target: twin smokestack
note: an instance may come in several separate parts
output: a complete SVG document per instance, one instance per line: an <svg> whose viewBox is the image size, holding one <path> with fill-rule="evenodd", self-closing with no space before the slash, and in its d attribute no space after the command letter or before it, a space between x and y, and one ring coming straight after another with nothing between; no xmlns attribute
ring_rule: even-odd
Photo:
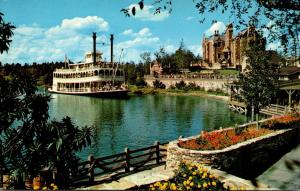
<svg viewBox="0 0 300 191"><path fill-rule="evenodd" d="M96 64L96 37L97 39L96 35L96 32L93 32L93 63ZM113 45L114 35L112 34L111 33L110 38L111 44L110 42L111 50L111 63L113 63Z"/></svg>

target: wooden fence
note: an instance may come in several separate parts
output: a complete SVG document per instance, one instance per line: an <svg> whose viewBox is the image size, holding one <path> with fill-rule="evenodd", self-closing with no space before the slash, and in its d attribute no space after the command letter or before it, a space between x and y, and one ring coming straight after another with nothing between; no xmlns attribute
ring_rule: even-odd
<svg viewBox="0 0 300 191"><path fill-rule="evenodd" d="M165 162L166 154L166 144L168 143L160 144L159 142L155 142L154 145L138 149L132 150L125 148L124 152L118 154L97 158L91 155L89 156L87 161L80 162L78 165L78 169L77 173L71 176L72 182L78 182L87 178L92 184L95 180L95 176L100 176L102 175L115 173L119 175L128 173L133 171L137 171L146 165L155 164L161 164Z"/></svg>

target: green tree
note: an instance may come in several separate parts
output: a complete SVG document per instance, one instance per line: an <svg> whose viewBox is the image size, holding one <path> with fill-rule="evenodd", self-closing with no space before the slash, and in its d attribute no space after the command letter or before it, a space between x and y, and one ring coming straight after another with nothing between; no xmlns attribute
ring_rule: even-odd
<svg viewBox="0 0 300 191"><path fill-rule="evenodd" d="M8 51L9 49L10 43L12 42L11 37L13 36L13 32L12 30L16 28L10 23L6 23L3 18L4 14L0 12L0 53L1 55L4 51Z"/></svg>
<svg viewBox="0 0 300 191"><path fill-rule="evenodd" d="M177 73L178 69L178 68L174 60L174 59L173 55L168 54L163 47L159 49L160 50L154 53L156 59L161 65L163 69L163 72L167 74L176 73Z"/></svg>
<svg viewBox="0 0 300 191"><path fill-rule="evenodd" d="M183 40L182 40L179 47L172 56L174 57L174 60L176 64L177 68L189 68L191 63L195 61L196 59L195 55L189 50L186 49L184 44Z"/></svg>
<svg viewBox="0 0 300 191"><path fill-rule="evenodd" d="M238 86L240 86L242 99L246 104L250 108L254 107L254 112L258 114L260 109L269 105L274 97L277 91L278 87L278 72L277 67L269 63L270 55L265 52L267 51L263 51L262 47L258 44L253 43L246 51L247 61L247 66L244 72L239 74L239 79Z"/></svg>
<svg viewBox="0 0 300 191"><path fill-rule="evenodd" d="M1 157L0 161L1 169L5 169L7 173L14 173L19 174L26 173L29 179L33 179L45 167L49 167L57 170L58 176L57 182L61 188L65 188L69 182L69 174L75 170L75 165L78 160L75 154L83 148L91 144L92 128L88 127L79 128L74 126L68 117L61 122L54 121L50 123L48 121L49 117L48 112L48 104L50 97L36 92L36 83L34 79L24 71L18 71L18 73L13 74L12 79L8 80L0 76L0 127Z"/></svg>

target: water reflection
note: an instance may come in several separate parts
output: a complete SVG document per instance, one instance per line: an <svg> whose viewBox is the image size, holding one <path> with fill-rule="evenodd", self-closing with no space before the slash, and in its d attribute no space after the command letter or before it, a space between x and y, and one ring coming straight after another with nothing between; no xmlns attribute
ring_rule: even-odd
<svg viewBox="0 0 300 191"><path fill-rule="evenodd" d="M181 135L186 137L197 134L203 130L207 131L240 123L245 122L245 117L236 113L230 112L225 102L223 101L199 97L149 95L141 97L133 97L127 100L107 99L96 98L77 96L53 94L50 104L50 117L60 119L67 115L71 117L76 124L81 126L88 125L94 125L96 128L95 138L96 142L94 147L87 149L79 154L85 159L90 153L99 156L114 154L123 151L125 147L133 148L138 148L152 144L156 141L164 142L176 139Z"/></svg>

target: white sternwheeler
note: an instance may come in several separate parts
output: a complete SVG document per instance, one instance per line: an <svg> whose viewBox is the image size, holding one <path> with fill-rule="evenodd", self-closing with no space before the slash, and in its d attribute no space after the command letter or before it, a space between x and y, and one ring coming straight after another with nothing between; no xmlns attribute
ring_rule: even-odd
<svg viewBox="0 0 300 191"><path fill-rule="evenodd" d="M98 97L114 97L123 98L127 97L128 89L125 80L124 69L123 65L119 63L113 62L113 57L111 57L111 62L102 62L102 53L97 51L96 50L96 33L93 33L93 51L86 53L84 62L73 64L69 64L63 68L57 69L53 72L53 83L52 88L50 88L48 92L55 93L77 95L93 96ZM113 35L111 35L111 56L113 54Z"/></svg>

